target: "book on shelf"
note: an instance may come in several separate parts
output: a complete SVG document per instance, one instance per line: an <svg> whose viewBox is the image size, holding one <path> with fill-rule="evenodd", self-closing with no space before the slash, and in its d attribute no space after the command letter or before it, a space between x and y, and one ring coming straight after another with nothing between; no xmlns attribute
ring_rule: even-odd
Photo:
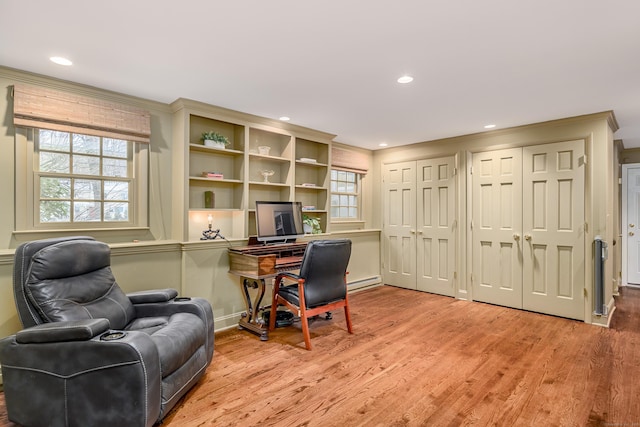
<svg viewBox="0 0 640 427"><path fill-rule="evenodd" d="M223 174L218 172L204 172L203 171L202 176L206 178L217 179L223 179Z"/></svg>
<svg viewBox="0 0 640 427"><path fill-rule="evenodd" d="M312 183L302 183L301 186L306 187L316 187L316 184Z"/></svg>
<svg viewBox="0 0 640 427"><path fill-rule="evenodd" d="M305 211L313 211L317 208L315 206L311 205L305 205L307 206L302 206L302 210Z"/></svg>
<svg viewBox="0 0 640 427"><path fill-rule="evenodd" d="M317 160L312 158L301 157L300 160L302 162L313 163L317 163Z"/></svg>

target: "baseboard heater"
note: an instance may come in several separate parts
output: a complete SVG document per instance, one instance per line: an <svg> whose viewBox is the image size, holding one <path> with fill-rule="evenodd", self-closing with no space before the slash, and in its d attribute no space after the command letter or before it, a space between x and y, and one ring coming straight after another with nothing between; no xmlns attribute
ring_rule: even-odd
<svg viewBox="0 0 640 427"><path fill-rule="evenodd" d="M604 288L605 284L604 278L605 262L608 257L608 245L600 236L596 236L594 240L594 274L595 296L595 307L594 314L600 316L607 316L608 312L608 308L604 302Z"/></svg>

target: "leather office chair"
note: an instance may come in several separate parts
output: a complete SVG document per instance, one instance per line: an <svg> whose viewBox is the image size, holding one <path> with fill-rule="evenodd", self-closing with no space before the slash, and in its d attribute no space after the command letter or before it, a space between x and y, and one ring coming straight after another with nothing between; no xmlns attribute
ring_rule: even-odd
<svg viewBox="0 0 640 427"><path fill-rule="evenodd" d="M311 350L310 336L308 322L310 318L319 314L340 308L344 308L348 331L353 334L348 302L346 278L346 271L351 251L351 240L317 240L309 242L305 251L302 261L299 274L284 272L277 275L274 285L271 309L269 320L269 330L274 330L278 304L282 304L300 316L306 349ZM297 283L286 285L282 282L286 278L293 279Z"/></svg>
<svg viewBox="0 0 640 427"><path fill-rule="evenodd" d="M15 250L14 293L18 314L25 329L0 341L0 352L7 412L10 420L25 426L150 426L159 421L202 376L212 359L214 342L213 315L211 305L203 298L177 298L177 291L172 289L124 294L116 282L110 267L110 247L89 237L68 237L24 243Z"/></svg>

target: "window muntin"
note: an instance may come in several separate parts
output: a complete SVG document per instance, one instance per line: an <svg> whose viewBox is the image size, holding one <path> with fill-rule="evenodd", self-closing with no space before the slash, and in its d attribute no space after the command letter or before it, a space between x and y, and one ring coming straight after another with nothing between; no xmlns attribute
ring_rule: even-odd
<svg viewBox="0 0 640 427"><path fill-rule="evenodd" d="M86 224L111 223L128 224L132 223L132 191L134 187L133 170L133 143L117 139L41 129L35 131L35 149L34 180L37 209L36 224L43 226L50 224Z"/></svg>
<svg viewBox="0 0 640 427"><path fill-rule="evenodd" d="M354 172L335 169L331 170L331 218L342 220L359 220L360 175Z"/></svg>

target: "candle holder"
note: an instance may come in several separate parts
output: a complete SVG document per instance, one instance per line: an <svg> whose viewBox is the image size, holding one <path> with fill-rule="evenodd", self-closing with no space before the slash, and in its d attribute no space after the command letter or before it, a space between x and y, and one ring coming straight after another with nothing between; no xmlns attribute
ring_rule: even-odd
<svg viewBox="0 0 640 427"><path fill-rule="evenodd" d="M226 238L220 233L220 229L217 229L213 230L212 228L212 224L208 224L208 229L202 232L202 236L199 240L214 240L219 237L224 240Z"/></svg>
<svg viewBox="0 0 640 427"><path fill-rule="evenodd" d="M199 240L214 240L219 237L225 240L227 239L220 233L220 229L217 229L213 230L212 227L213 216L211 214L209 215L208 216L208 229L202 232L202 236Z"/></svg>

